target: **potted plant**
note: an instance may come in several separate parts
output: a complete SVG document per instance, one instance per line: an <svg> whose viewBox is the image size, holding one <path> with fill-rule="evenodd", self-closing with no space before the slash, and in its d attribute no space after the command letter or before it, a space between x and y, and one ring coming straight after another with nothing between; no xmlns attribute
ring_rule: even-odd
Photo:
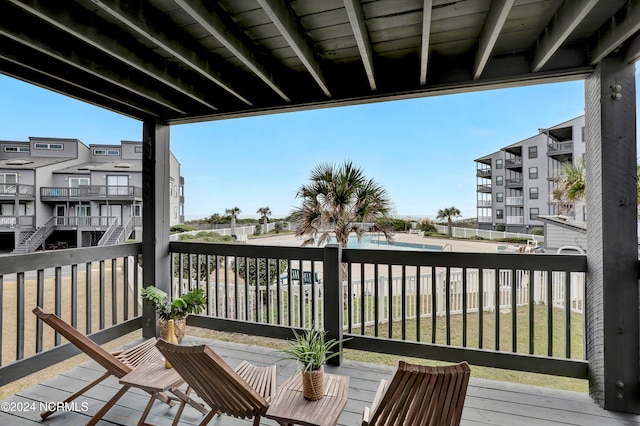
<svg viewBox="0 0 640 426"><path fill-rule="evenodd" d="M288 347L280 351L285 355L284 359L294 360L299 362L301 370L303 386L303 394L306 399L313 400L321 399L325 395L324 382L324 365L326 361L340 354L341 353L331 350L342 341L333 340L325 341L326 330L312 329L300 334L293 330L295 339L289 342Z"/></svg>
<svg viewBox="0 0 640 426"><path fill-rule="evenodd" d="M168 330L168 320L174 320L175 328L175 333L179 343L184 336L186 325L186 316L191 313L198 314L204 310L207 302L203 289L196 288L181 296L172 300L167 293L153 286L149 286L141 290L142 299L153 305L158 316L158 321L160 328L160 337L167 340Z"/></svg>

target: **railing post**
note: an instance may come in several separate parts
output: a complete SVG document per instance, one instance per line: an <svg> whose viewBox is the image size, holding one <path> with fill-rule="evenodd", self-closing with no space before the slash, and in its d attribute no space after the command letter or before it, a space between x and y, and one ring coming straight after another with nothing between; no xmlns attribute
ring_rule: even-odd
<svg viewBox="0 0 640 426"><path fill-rule="evenodd" d="M324 328L327 332L326 337L329 340L333 339L342 340L343 336L343 307L342 269L341 264L342 256L340 244L327 244L324 249L324 262L323 266L324 288L323 312ZM342 355L337 355L327 362L332 365L341 365L342 359ZM342 343L339 343L333 350L342 352Z"/></svg>

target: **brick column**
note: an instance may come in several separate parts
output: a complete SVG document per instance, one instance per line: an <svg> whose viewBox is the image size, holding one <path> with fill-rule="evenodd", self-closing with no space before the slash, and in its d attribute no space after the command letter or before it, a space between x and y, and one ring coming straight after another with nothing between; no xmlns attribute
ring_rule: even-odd
<svg viewBox="0 0 640 426"><path fill-rule="evenodd" d="M602 61L585 83L587 201L587 245L588 267L586 321L586 351L590 371L589 386L591 396L607 410L640 413L639 384L639 358L638 265L636 167L636 122L635 66L623 63L620 58L610 57Z"/></svg>

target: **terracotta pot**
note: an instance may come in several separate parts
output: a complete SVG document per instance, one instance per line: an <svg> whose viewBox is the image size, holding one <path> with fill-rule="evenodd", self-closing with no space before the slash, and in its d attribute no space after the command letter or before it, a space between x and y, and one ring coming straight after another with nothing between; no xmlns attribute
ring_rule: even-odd
<svg viewBox="0 0 640 426"><path fill-rule="evenodd" d="M178 343L180 343L185 335L186 325L186 318L174 319L174 325L175 335L177 339ZM158 324L160 329L160 338L168 341L168 325L167 321L162 320L158 320Z"/></svg>
<svg viewBox="0 0 640 426"><path fill-rule="evenodd" d="M306 399L311 400L318 400L324 397L325 393L324 380L324 369L322 366L319 370L311 371L302 371L303 394Z"/></svg>

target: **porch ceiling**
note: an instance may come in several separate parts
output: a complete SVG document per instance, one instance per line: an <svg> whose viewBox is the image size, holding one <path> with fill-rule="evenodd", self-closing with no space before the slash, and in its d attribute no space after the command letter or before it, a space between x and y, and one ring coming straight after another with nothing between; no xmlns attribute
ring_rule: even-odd
<svg viewBox="0 0 640 426"><path fill-rule="evenodd" d="M0 72L139 119L156 118L170 122L200 121L261 113L448 93L537 82L581 78L591 72L593 66L614 51L631 63L640 57L640 0L323 0L142 0L128 3L115 0L69 0L61 3L44 0L10 0L0 3Z"/></svg>

